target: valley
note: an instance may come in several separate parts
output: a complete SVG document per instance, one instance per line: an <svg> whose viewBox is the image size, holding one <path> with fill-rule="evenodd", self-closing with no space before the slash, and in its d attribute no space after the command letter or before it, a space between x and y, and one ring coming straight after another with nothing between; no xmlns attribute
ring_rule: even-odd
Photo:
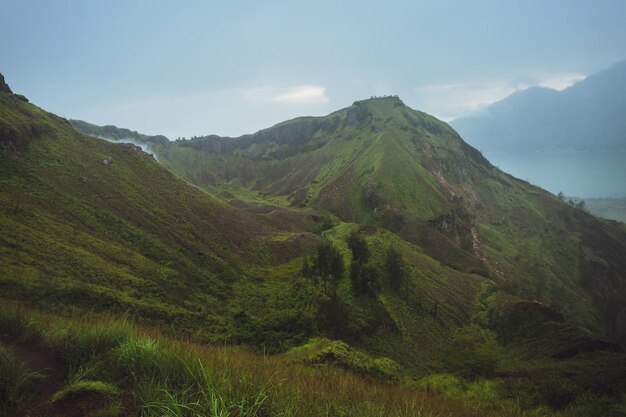
<svg viewBox="0 0 626 417"><path fill-rule="evenodd" d="M623 409L626 330L626 229L623 224L599 219L526 182L499 171L446 124L425 113L411 109L395 96L366 99L323 117L300 117L240 138L209 136L179 141L66 120L33 105L7 88L0 93L0 291L4 306L0 316L4 367L20 362L12 357L25 349L38 349L58 358L63 384L53 398L81 408L90 396L99 397L106 415L160 415L176 408L178 415L220 415L208 405L222 401L222 415L532 415L585 415L590 409L617 416ZM37 379L19 379L2 386L6 412L28 413L35 405L18 401ZM310 388L324 379L360 394L334 397L332 387ZM100 140L91 136L149 145L154 157L133 145ZM266 386L262 381L273 371L285 376ZM25 388L21 394L8 390L13 386ZM324 391L324 400L311 399ZM226 358L221 366L213 357Z"/></svg>

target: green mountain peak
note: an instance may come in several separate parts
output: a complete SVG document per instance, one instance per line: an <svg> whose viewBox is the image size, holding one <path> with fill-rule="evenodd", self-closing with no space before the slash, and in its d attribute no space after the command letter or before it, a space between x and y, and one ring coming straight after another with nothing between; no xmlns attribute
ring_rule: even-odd
<svg viewBox="0 0 626 417"><path fill-rule="evenodd" d="M166 143L154 147L159 160L188 181L210 192L224 196L234 205L256 210L269 206L328 213L339 221L381 228L420 248L430 257L457 271L482 275L521 299L536 299L559 311L566 319L599 336L626 343L626 324L615 311L626 311L622 300L626 298L626 260L616 255L615 248L626 251L626 234L620 227L594 218L561 202L553 195L505 173L493 166L475 149L470 146L447 124L427 114L409 108L396 96L357 101L351 106L322 117L307 117L291 120L253 134L235 138L205 137ZM598 229L616 237L607 245L597 238ZM596 255L611 267L597 269ZM616 286L606 292L606 274Z"/></svg>
<svg viewBox="0 0 626 417"><path fill-rule="evenodd" d="M353 103L353 106L363 105L376 107L383 106L390 106L394 107L405 106L402 100L396 95L390 95L386 96L373 96L367 99L358 100Z"/></svg>

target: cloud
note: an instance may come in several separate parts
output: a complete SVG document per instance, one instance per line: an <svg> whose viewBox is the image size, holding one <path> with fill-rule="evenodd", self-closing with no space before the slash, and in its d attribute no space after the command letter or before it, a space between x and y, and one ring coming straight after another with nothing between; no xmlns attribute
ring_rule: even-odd
<svg viewBox="0 0 626 417"><path fill-rule="evenodd" d="M326 87L317 85L302 85L286 88L274 86L260 86L242 89L241 94L245 100L252 102L266 102L300 104L311 104L328 102L329 98L326 94Z"/></svg>
<svg viewBox="0 0 626 417"><path fill-rule="evenodd" d="M572 73L564 73L560 74L550 74L534 77L524 77L508 82L477 82L446 84L436 84L419 86L415 89L420 109L434 115L444 121L449 121L476 113L490 105L516 92L535 86L539 86L558 90L562 90L586 78L584 74Z"/></svg>
<svg viewBox="0 0 626 417"><path fill-rule="evenodd" d="M560 91L565 89L574 84L585 79L586 77L585 75L577 73L568 73L564 74L557 74L549 75L540 80L538 85L544 87L549 88Z"/></svg>
<svg viewBox="0 0 626 417"><path fill-rule="evenodd" d="M321 86L306 85L290 88L285 92L272 97L272 101L276 102L291 103L314 103L325 102L329 100L325 93L326 88Z"/></svg>
<svg viewBox="0 0 626 417"><path fill-rule="evenodd" d="M182 136L188 137L196 135L216 134L234 136L253 132L280 122L306 114L313 115L321 115L331 111L329 98L325 94L326 89L320 86L304 85L291 88L281 88L274 86L245 87L240 86L219 90L172 96L154 96L131 101L114 103L99 107L76 109L71 116L99 124L112 124L148 134L163 134L172 139ZM300 104L297 106L287 106L283 103Z"/></svg>
<svg viewBox="0 0 626 417"><path fill-rule="evenodd" d="M426 85L415 88L417 95L420 109L432 114L441 119L447 121L473 113L517 91L526 87L526 85L513 86L502 83L460 83L456 84L442 84Z"/></svg>

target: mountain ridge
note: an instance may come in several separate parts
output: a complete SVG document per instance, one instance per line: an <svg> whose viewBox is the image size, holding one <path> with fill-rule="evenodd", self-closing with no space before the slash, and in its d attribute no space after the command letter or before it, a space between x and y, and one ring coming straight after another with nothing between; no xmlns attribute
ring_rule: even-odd
<svg viewBox="0 0 626 417"><path fill-rule="evenodd" d="M624 343L626 228L618 223L596 219L547 192L501 172L467 144L447 125L396 100L367 100L324 117L295 119L242 140L213 138L151 143L157 160L133 145L96 139L77 132L70 123L11 94L0 93L0 239L0 327L10 343L49 349L73 360L62 369L102 360L112 365L97 377L120 385L130 397L138 392L111 375L121 370L115 358L128 353L129 342L145 358L136 363L152 371L152 352L161 352L150 331L126 342L113 325L85 323L78 334L70 316L83 318L89 312L113 314L183 340L189 351L163 369L187 372L198 344L230 344L272 355L272 360L317 366L367 380L386 377L385 384L432 387L452 384L463 392L488 389L488 401L512 410L542 408L544 414L583 407L603 400L601 410L619 409L626 365L619 343ZM51 320L53 330L19 335L27 329L48 329L22 313L24 304ZM329 253L334 258L332 275L320 272ZM8 303L17 303L17 314L4 308ZM92 342L98 354L88 353Z"/></svg>
<svg viewBox="0 0 626 417"><path fill-rule="evenodd" d="M539 151L555 149L622 151L626 150L626 124L621 116L626 108L626 61L621 61L608 68L593 74L561 91L537 87L517 92L489 106L478 115L453 120L451 124L464 137L475 146L485 151Z"/></svg>
<svg viewBox="0 0 626 417"><path fill-rule="evenodd" d="M623 230L562 203L550 193L503 173L494 167L447 125L428 115L408 108L396 97L363 100L326 116L294 119L240 138L203 137L157 145L155 151L164 164L187 180L234 203L263 204L327 212L343 221L375 225L392 231L443 264L461 271L481 274L518 295L545 300L564 311L565 316L597 335L606 334L611 339L624 341L624 323L619 317L624 306L617 294L625 291L620 272L625 267L614 264L602 273L596 269L595 253L621 263L617 254L607 250L612 245L623 248ZM605 246L594 237L597 230L616 235L612 243ZM603 287L609 275L613 283L611 294L589 289ZM572 225L586 225L576 233ZM573 284L580 278L584 284Z"/></svg>

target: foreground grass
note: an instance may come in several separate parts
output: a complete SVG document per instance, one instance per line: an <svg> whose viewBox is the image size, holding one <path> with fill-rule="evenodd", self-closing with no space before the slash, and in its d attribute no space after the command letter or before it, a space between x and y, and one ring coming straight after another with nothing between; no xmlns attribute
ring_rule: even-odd
<svg viewBox="0 0 626 417"><path fill-rule="evenodd" d="M141 328L125 320L99 316L52 317L7 306L0 308L0 335L17 350L25 346L60 359L64 382L46 403L52 405L52 416L57 404L82 408L85 415L198 416L521 416L530 415L514 406L491 404L479 406L448 398L434 390L412 387L407 384L374 379L333 367L309 367L288 362L282 355L270 356L258 355L232 347L206 346L165 337L153 329ZM11 373L3 372L3 379L16 393L34 383L22 364L18 364L22 371ZM4 414L32 409L35 404L23 396L21 401L9 401L3 396Z"/></svg>

